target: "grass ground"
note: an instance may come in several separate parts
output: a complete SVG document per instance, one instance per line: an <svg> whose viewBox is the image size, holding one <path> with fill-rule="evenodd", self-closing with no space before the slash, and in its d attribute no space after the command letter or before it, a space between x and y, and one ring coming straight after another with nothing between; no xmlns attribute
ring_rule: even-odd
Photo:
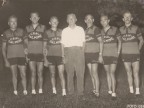
<svg viewBox="0 0 144 108"><path fill-rule="evenodd" d="M58 77L57 80L57 87L58 95L56 96L52 96L51 84L50 81L50 75L48 69L44 69L44 94L40 95L32 96L31 93L30 77L28 77L28 95L23 97L22 92L22 87L20 82L18 85L19 96L14 96L13 94L13 90L10 71L7 69L3 70L0 74L0 108L144 108L144 87L142 82L141 85L141 90L140 88L141 93L141 97L137 98L136 99L135 95L131 95L130 96L128 87L127 76L125 70L121 62L119 65L118 63L118 68L116 73L117 81L117 93L118 97L117 100L113 101L111 100L110 96L108 96L107 92L108 90L107 86L106 75L103 69L101 65L99 69L100 84L101 82L100 93L100 98L98 99L94 98L91 94L92 86L90 75L86 69L85 78L85 96L86 100L78 100L77 96L75 95L64 98L61 96L61 92L60 81ZM128 107L128 105L140 105L143 107ZM27 72L27 75L30 76L30 72ZM142 76L143 78L142 70L140 76ZM143 70L143 67L140 69Z"/></svg>

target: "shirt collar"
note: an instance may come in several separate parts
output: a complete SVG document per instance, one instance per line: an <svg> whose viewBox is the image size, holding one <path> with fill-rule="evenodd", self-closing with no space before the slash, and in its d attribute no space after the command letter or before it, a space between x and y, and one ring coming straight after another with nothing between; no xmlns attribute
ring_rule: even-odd
<svg viewBox="0 0 144 108"><path fill-rule="evenodd" d="M89 27L86 28L89 29L93 29L94 25L93 25Z"/></svg>
<svg viewBox="0 0 144 108"><path fill-rule="evenodd" d="M34 28L32 24L31 23L31 27L34 29L32 30L36 30L40 25L39 22L35 29Z"/></svg>
<svg viewBox="0 0 144 108"><path fill-rule="evenodd" d="M133 25L131 23L131 25L127 27L128 26L124 26L124 29L131 29Z"/></svg>
<svg viewBox="0 0 144 108"><path fill-rule="evenodd" d="M77 27L77 25L75 25L75 27L73 29L68 26L69 29L72 30L76 29Z"/></svg>
<svg viewBox="0 0 144 108"><path fill-rule="evenodd" d="M107 31L104 30L104 28L102 29L104 33L107 33L111 28L112 30L112 26L111 25Z"/></svg>
<svg viewBox="0 0 144 108"><path fill-rule="evenodd" d="M14 31L10 29L9 28L10 32L16 32L17 31L17 27Z"/></svg>

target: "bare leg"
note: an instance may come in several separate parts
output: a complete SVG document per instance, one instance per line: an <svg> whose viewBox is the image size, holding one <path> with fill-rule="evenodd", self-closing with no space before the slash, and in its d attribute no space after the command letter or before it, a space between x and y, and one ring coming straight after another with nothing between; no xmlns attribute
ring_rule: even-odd
<svg viewBox="0 0 144 108"><path fill-rule="evenodd" d="M56 85L55 72L55 67L56 69L55 65L49 65L49 69L51 74L51 81L52 85L53 93L56 94Z"/></svg>
<svg viewBox="0 0 144 108"><path fill-rule="evenodd" d="M124 65L127 73L129 86L130 88L130 93L131 93L135 92L133 90L133 84L132 71L131 65L133 65L129 62L124 62Z"/></svg>
<svg viewBox="0 0 144 108"><path fill-rule="evenodd" d="M16 91L17 93L17 65L14 65L10 66L10 67L12 74L12 79L14 90L14 94L17 95Z"/></svg>
<svg viewBox="0 0 144 108"><path fill-rule="evenodd" d="M92 64L90 63L88 64L87 64L89 72L90 72L90 74L93 86L93 90L97 89L96 88L94 79L92 71Z"/></svg>
<svg viewBox="0 0 144 108"><path fill-rule="evenodd" d="M108 87L109 91L112 91L112 84L110 72L110 65L104 65L104 66L107 76Z"/></svg>
<svg viewBox="0 0 144 108"><path fill-rule="evenodd" d="M22 84L24 91L23 90L25 96L26 94L27 96L27 89L26 84L27 86L26 73L26 66L18 66L19 70L20 70L20 74L22 79Z"/></svg>
<svg viewBox="0 0 144 108"><path fill-rule="evenodd" d="M30 61L29 64L30 69L31 73L31 77L32 91L33 93L31 94L36 94L33 92L35 92L36 78L36 62Z"/></svg>
<svg viewBox="0 0 144 108"><path fill-rule="evenodd" d="M132 63L133 70L134 80L135 85L136 89L136 94L140 94L139 87L140 83L139 74L139 61Z"/></svg>
<svg viewBox="0 0 144 108"><path fill-rule="evenodd" d="M98 69L98 65L99 64L95 63L93 64L92 65L92 74L94 79L95 89L96 95L99 96L99 82Z"/></svg>
<svg viewBox="0 0 144 108"><path fill-rule="evenodd" d="M43 62L37 62L37 67L38 79L39 89L39 93L43 93L42 89L43 85L43 69L44 65Z"/></svg>
<svg viewBox="0 0 144 108"><path fill-rule="evenodd" d="M58 68L59 76L61 81L62 91L62 95L66 95L65 83L64 70L64 65L62 64L63 65L59 65Z"/></svg>
<svg viewBox="0 0 144 108"><path fill-rule="evenodd" d="M116 93L116 80L115 76L116 66L118 65L114 64L111 64L110 67L110 72L112 84L112 92L115 93Z"/></svg>

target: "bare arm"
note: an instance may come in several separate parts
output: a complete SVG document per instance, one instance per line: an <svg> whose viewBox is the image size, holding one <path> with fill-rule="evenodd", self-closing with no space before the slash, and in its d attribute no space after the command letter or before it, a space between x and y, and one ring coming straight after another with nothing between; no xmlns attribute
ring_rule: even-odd
<svg viewBox="0 0 144 108"><path fill-rule="evenodd" d="M28 55L28 39L24 39L24 49L25 55Z"/></svg>
<svg viewBox="0 0 144 108"><path fill-rule="evenodd" d="M98 39L100 46L99 58L99 62L102 63L103 63L103 46L104 44L102 38L103 37L99 37Z"/></svg>
<svg viewBox="0 0 144 108"><path fill-rule="evenodd" d="M47 47L47 41L44 41L43 44L43 50L44 56L47 56L48 52Z"/></svg>
<svg viewBox="0 0 144 108"><path fill-rule="evenodd" d="M44 66L47 67L49 66L49 62L47 58L48 53L47 46L47 41L44 41L43 44L43 48L44 60Z"/></svg>
<svg viewBox="0 0 144 108"><path fill-rule="evenodd" d="M138 36L139 42L139 49L140 51L143 45L144 41L142 36L140 36L139 38Z"/></svg>
<svg viewBox="0 0 144 108"><path fill-rule="evenodd" d="M117 37L118 41L118 55L121 51L122 43L121 41L121 37L119 37L121 36Z"/></svg>
<svg viewBox="0 0 144 108"><path fill-rule="evenodd" d="M2 45L2 52L4 59L5 62L7 60L6 53L6 42L3 42Z"/></svg>
<svg viewBox="0 0 144 108"><path fill-rule="evenodd" d="M103 53L103 41L101 37L98 38L98 39L100 46L100 52L99 52L101 56Z"/></svg>
<svg viewBox="0 0 144 108"><path fill-rule="evenodd" d="M7 45L6 42L3 42L2 45L2 52L5 64L6 67L9 67L10 65L7 59L7 56L6 51L7 53L6 49Z"/></svg>
<svg viewBox="0 0 144 108"><path fill-rule="evenodd" d="M137 35L139 42L139 49L140 51L142 47L144 42L142 35L141 29L139 27L137 30Z"/></svg>

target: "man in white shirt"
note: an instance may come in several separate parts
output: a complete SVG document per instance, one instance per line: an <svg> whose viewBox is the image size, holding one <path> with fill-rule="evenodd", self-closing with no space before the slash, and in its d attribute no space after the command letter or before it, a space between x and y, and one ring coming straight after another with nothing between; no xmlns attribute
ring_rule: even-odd
<svg viewBox="0 0 144 108"><path fill-rule="evenodd" d="M83 95L84 87L84 76L85 66L84 51L85 35L84 29L81 27L76 25L76 23L77 19L75 14L72 13L67 15L67 19L68 27L65 28L62 32L62 36L61 43L63 44L64 50L65 63L67 75L67 77L68 83L67 81L68 92L70 95L74 93L74 85L73 80L74 76L74 72L76 72L77 82L78 95Z"/></svg>

